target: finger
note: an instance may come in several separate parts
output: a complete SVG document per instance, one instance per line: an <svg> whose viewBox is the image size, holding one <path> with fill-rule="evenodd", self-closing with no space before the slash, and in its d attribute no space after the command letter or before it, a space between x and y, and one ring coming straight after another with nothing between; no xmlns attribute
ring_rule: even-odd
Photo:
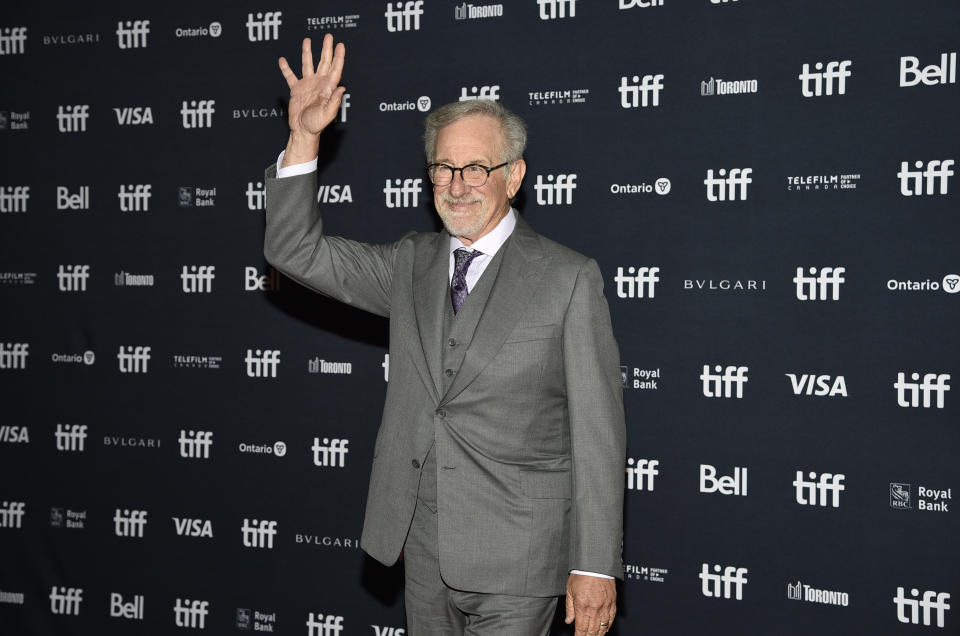
<svg viewBox="0 0 960 636"><path fill-rule="evenodd" d="M320 60L317 65L317 73L321 74L328 70L333 58L333 38L332 34L328 33L323 37Z"/></svg>
<svg viewBox="0 0 960 636"><path fill-rule="evenodd" d="M565 623L568 624L572 623L575 619L576 615L575 612L574 603L572 597L568 594L565 598L565 608L566 610Z"/></svg>
<svg viewBox="0 0 960 636"><path fill-rule="evenodd" d="M312 51L312 44L310 38L304 38L302 45L302 55L301 59L302 69L302 76L307 77L313 75L314 71Z"/></svg>
<svg viewBox="0 0 960 636"><path fill-rule="evenodd" d="M287 61L283 56L279 60L279 65L281 72L287 83L291 90L298 80L295 74L290 67Z"/></svg>
<svg viewBox="0 0 960 636"><path fill-rule="evenodd" d="M342 43L338 43L335 48L333 59L330 71L330 78L335 84L339 84L344 66L345 52L345 45Z"/></svg>

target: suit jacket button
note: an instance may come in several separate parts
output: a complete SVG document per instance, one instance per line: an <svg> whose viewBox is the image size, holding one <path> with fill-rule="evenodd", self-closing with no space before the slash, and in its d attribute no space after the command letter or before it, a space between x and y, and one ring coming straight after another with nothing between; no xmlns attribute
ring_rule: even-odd
<svg viewBox="0 0 960 636"><path fill-rule="evenodd" d="M452 369L446 369L445 372L444 372L447 377L450 377L455 374L454 373Z"/></svg>
<svg viewBox="0 0 960 636"><path fill-rule="evenodd" d="M453 347L455 347L457 343L457 341L456 340L451 338L451 339L448 340L448 346Z"/></svg>
<svg viewBox="0 0 960 636"><path fill-rule="evenodd" d="M413 459L411 463L412 463L412 465L415 469L419 469L420 467L420 463L417 459Z"/></svg>
<svg viewBox="0 0 960 636"><path fill-rule="evenodd" d="M437 410L437 415L441 418L445 418L447 414L445 410L439 410L438 412Z"/></svg>

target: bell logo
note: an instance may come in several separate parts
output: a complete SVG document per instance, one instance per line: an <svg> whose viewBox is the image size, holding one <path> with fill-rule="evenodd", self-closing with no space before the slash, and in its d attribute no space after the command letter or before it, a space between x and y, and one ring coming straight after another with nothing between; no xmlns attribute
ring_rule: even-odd
<svg viewBox="0 0 960 636"><path fill-rule="evenodd" d="M113 519L115 526L115 535L121 537L133 537L142 538L147 520L148 511L138 510L122 510L118 508L115 512Z"/></svg>
<svg viewBox="0 0 960 636"><path fill-rule="evenodd" d="M936 397L935 408L943 410L945 402L945 393L951 389L948 382L951 378L951 374L925 373L921 382L919 373L915 372L911 373L911 382L906 381L906 372L899 372L894 387L897 391L897 402L900 407L907 408L932 408L933 403L932 398L935 393Z"/></svg>
<svg viewBox="0 0 960 636"><path fill-rule="evenodd" d="M279 290L280 285L280 276L279 271L272 267L268 267L268 273L261 276L256 268L247 266L245 268L244 291L256 291L267 292Z"/></svg>
<svg viewBox="0 0 960 636"><path fill-rule="evenodd" d="M194 600L177 598L174 608L175 620L175 626L197 629L205 629L205 619L209 613L209 602L205 601Z"/></svg>
<svg viewBox="0 0 960 636"><path fill-rule="evenodd" d="M274 538L277 533L277 521L250 519L245 518L241 529L242 535L243 547L273 549Z"/></svg>
<svg viewBox="0 0 960 636"><path fill-rule="evenodd" d="M386 11L384 14L386 18L388 32L393 32L415 30L420 30L420 17L424 12L423 8L424 0L410 0L405 2L388 2L386 6Z"/></svg>
<svg viewBox="0 0 960 636"><path fill-rule="evenodd" d="M279 28L282 24L281 17L283 12L277 11L275 12L257 13L255 19L253 13L248 13L246 25L247 29L248 41L253 42L275 40L279 39Z"/></svg>
<svg viewBox="0 0 960 636"><path fill-rule="evenodd" d="M80 186L78 194L71 194L66 186L57 186L56 190L57 202L56 206L58 210L88 210L90 207L90 186Z"/></svg>
<svg viewBox="0 0 960 636"><path fill-rule="evenodd" d="M263 183L259 181L255 184L252 182L248 182L246 193L248 209L253 211L265 209L265 191Z"/></svg>
<svg viewBox="0 0 960 636"><path fill-rule="evenodd" d="M641 77L635 74L631 79L622 75L619 90L622 108L627 109L640 107L659 106L660 102L660 93L664 86L664 74L648 74Z"/></svg>
<svg viewBox="0 0 960 636"><path fill-rule="evenodd" d="M0 55L24 54L25 50L25 43L27 39L27 27L3 27L0 31Z"/></svg>
<svg viewBox="0 0 960 636"><path fill-rule="evenodd" d="M146 374L148 371L148 363L151 358L150 352L152 347L146 346L126 346L120 345L117 357L118 357L119 369L121 373L141 373Z"/></svg>
<svg viewBox="0 0 960 636"><path fill-rule="evenodd" d="M343 616L326 615L319 613L315 614L310 611L306 624L308 628L308 636L339 636L344 628L343 624L344 620Z"/></svg>
<svg viewBox="0 0 960 636"><path fill-rule="evenodd" d="M900 191L902 196L947 195L949 178L955 174L952 168L955 162L952 158L943 160L932 160L926 163L917 160L914 164L916 170L909 170L907 161L902 161L900 170L897 174L900 180ZM939 182L939 188L935 187Z"/></svg>
<svg viewBox="0 0 960 636"><path fill-rule="evenodd" d="M700 483L699 492L704 493L718 493L726 495L748 496L748 469L744 467L734 467L732 476L722 476L717 479L717 470L714 466L700 464Z"/></svg>
<svg viewBox="0 0 960 636"><path fill-rule="evenodd" d="M125 22L118 22L116 33L118 37L118 46L120 49L139 48L145 48L147 45L147 36L150 32L149 26L150 20L137 20L131 21L129 20Z"/></svg>
<svg viewBox="0 0 960 636"><path fill-rule="evenodd" d="M749 581L744 577L748 572L747 568L731 566L724 567L720 565L712 565L713 574L708 564L703 563L699 577L702 581L701 593L706 597L730 599L732 595L738 600L743 600L743 586Z"/></svg>
<svg viewBox="0 0 960 636"><path fill-rule="evenodd" d="M25 369L27 358L29 355L29 343L0 343L0 369L16 369L20 370Z"/></svg>
<svg viewBox="0 0 960 636"><path fill-rule="evenodd" d="M135 595L132 602L124 603L122 594L116 593L111 593L110 598L110 617L140 620L144 619L144 597L141 595Z"/></svg>
<svg viewBox="0 0 960 636"><path fill-rule="evenodd" d="M577 0L537 0L539 7L539 18L542 20L550 20L560 18L575 17L576 3Z"/></svg>
<svg viewBox="0 0 960 636"><path fill-rule="evenodd" d="M797 470L796 479L792 482L796 489L796 502L801 505L819 506L824 507L828 505L828 497L832 507L839 508L840 492L846 489L842 482L845 478L844 474L821 473L818 478L817 473L813 472L808 473L810 481L804 480L803 471Z"/></svg>
<svg viewBox="0 0 960 636"><path fill-rule="evenodd" d="M624 267L618 267L615 282L617 286L617 294L619 298L653 298L655 294L655 285L660 280L659 275L660 267L637 267L629 266L624 273Z"/></svg>
<svg viewBox="0 0 960 636"><path fill-rule="evenodd" d="M385 203L387 208L401 208L416 207L420 204L418 196L422 191L422 179L407 178L402 180L401 186L401 179L394 179L395 185L391 185L391 180L386 178L384 191L385 196Z"/></svg>
<svg viewBox="0 0 960 636"><path fill-rule="evenodd" d="M117 196L118 196L121 211L148 211L150 199L152 195L151 191L152 187L149 183L148 184L121 185Z"/></svg>
<svg viewBox="0 0 960 636"><path fill-rule="evenodd" d="M30 186L0 186L0 213L16 213L27 212L27 209L30 196Z"/></svg>
<svg viewBox="0 0 960 636"><path fill-rule="evenodd" d="M921 70L919 59L913 56L904 56L900 58L900 66L899 83L900 87L906 87L915 86L920 83L929 86L941 84L955 84L957 80L957 52L945 53L941 54L939 66L935 64L927 66Z"/></svg>
<svg viewBox="0 0 960 636"><path fill-rule="evenodd" d="M659 460L638 459L628 458L626 470L626 489L631 490L641 490L654 491L654 477L660 474L657 467L659 466Z"/></svg>
<svg viewBox="0 0 960 636"><path fill-rule="evenodd" d="M90 265L59 265L57 275L59 291L66 292L83 292L87 291L87 282L90 276Z"/></svg>
<svg viewBox="0 0 960 636"><path fill-rule="evenodd" d="M55 435L56 448L58 451L75 452L80 452L84 451L85 441L87 437L87 425L66 425L58 423Z"/></svg>
<svg viewBox="0 0 960 636"><path fill-rule="evenodd" d="M621 10L630 9L636 7L644 8L660 6L664 6L664 0L619 0L619 9Z"/></svg>
<svg viewBox="0 0 960 636"><path fill-rule="evenodd" d="M910 590L911 599L904 596L905 588L897 586L897 595L892 599L897 608L897 618L900 623L913 624L921 624L925 626L931 626L931 611L936 610L936 625L939 629L945 626L945 612L951 608L947 602L951 595L947 593L940 593L933 591L924 591L921 599L920 592L916 587ZM920 610L922 607L922 624ZM906 613L909 608L909 617Z"/></svg>
<svg viewBox="0 0 960 636"><path fill-rule="evenodd" d="M742 366L730 366L714 365L715 373L710 373L710 366L705 364L701 375L703 395L707 397L720 398L732 398L743 399L743 386L748 380L748 367Z"/></svg>
<svg viewBox="0 0 960 636"><path fill-rule="evenodd" d="M823 62L817 62L814 67L816 72L811 72L809 63L804 63L802 72L798 77L801 82L801 92L804 97L818 97L824 94L828 96L834 94L834 80L837 80L837 95L845 95L845 80L853 74L849 69L852 64L851 59L843 61L831 61L827 63L825 71Z"/></svg>
<svg viewBox="0 0 960 636"><path fill-rule="evenodd" d="M796 285L796 296L798 300L805 301L811 300L816 301L839 300L840 285L846 281L843 276L846 267L823 267L818 271L816 267L809 267L809 276L805 276L803 267L797 267L793 281Z"/></svg>
<svg viewBox="0 0 960 636"><path fill-rule="evenodd" d="M53 586L49 596L51 603L51 613L59 615L79 615L82 601L83 589L62 587Z"/></svg>
<svg viewBox="0 0 960 636"><path fill-rule="evenodd" d="M62 133L86 132L87 128L87 121L89 117L89 105L69 105L67 106L59 105L56 117L58 126L58 131Z"/></svg>
<svg viewBox="0 0 960 636"><path fill-rule="evenodd" d="M460 96L458 101L489 100L498 102L500 85L494 85L492 86L482 86L478 88L477 86L472 86L469 95L466 87L462 87Z"/></svg>
<svg viewBox="0 0 960 636"><path fill-rule="evenodd" d="M3 501L0 505L0 528L16 528L18 529L22 527L22 520L25 514L25 502Z"/></svg>
<svg viewBox="0 0 960 636"><path fill-rule="evenodd" d="M215 100L191 100L188 105L187 101L183 100L180 112L182 116L182 127L186 129L199 128L207 128L212 127L212 118L215 111Z"/></svg>
<svg viewBox="0 0 960 636"><path fill-rule="evenodd" d="M709 202L745 200L748 198L748 185L753 182L751 178L752 168L732 168L727 176L727 169L721 169L717 170L718 177L714 177L714 170L709 168L704 182L707 190L707 198ZM739 197L737 187L739 185Z"/></svg>

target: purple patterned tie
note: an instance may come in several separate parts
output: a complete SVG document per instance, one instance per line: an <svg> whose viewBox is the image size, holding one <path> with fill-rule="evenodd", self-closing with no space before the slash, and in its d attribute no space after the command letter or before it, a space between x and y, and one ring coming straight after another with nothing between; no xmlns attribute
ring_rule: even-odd
<svg viewBox="0 0 960 636"><path fill-rule="evenodd" d="M481 254L478 250L470 251L464 248L459 248L454 251L455 261L455 265L451 283L451 296L454 312L455 314L459 312L468 294L466 279L466 273L472 260Z"/></svg>

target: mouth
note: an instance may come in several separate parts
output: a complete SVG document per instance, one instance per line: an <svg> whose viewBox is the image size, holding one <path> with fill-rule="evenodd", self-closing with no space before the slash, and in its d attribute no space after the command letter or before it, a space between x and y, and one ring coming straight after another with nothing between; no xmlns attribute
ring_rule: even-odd
<svg viewBox="0 0 960 636"><path fill-rule="evenodd" d="M482 203L480 199L457 199L444 197L442 200L443 207L453 213L461 213L470 211L474 205Z"/></svg>

